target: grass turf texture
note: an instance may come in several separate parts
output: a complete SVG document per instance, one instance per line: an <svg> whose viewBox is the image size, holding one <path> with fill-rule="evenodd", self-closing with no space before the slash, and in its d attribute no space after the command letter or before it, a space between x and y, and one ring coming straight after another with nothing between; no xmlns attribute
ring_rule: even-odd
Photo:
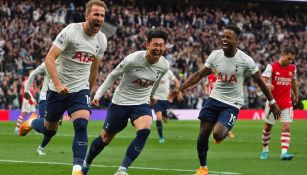
<svg viewBox="0 0 307 175"><path fill-rule="evenodd" d="M306 161L307 163L307 121L294 121L292 127L290 150L289 151L295 155L294 159L290 161L283 161L279 159L280 153L280 124L279 122L274 126L270 146L270 156L269 160L260 160L259 156L262 150L261 137L263 121L237 121L233 131L236 136L233 140L228 138L221 144L215 145L211 137L209 148L208 157L209 175L225 174L270 175L298 175L307 174ZM63 124L59 129L57 134L46 148L46 156L38 156L35 151L41 141L42 136L31 131L30 134L24 137L19 137L13 133L15 123L9 122L0 122L0 170L2 175L14 175L18 174L29 175L64 175L71 174L71 170L72 154L71 147L73 136L73 128L71 122L63 122ZM195 170L199 167L196 150L196 140L198 133L199 125L199 121L171 121L163 125L166 141L163 145L158 143L158 136L154 123L148 140L142 153L132 165L128 171L130 175L193 175ZM91 169L88 175L101 174L110 175L114 174L121 162L128 146L136 134L133 127L130 125L116 137L113 141L94 161ZM93 139L99 135L103 121L91 121L88 126L89 142L89 146Z"/></svg>

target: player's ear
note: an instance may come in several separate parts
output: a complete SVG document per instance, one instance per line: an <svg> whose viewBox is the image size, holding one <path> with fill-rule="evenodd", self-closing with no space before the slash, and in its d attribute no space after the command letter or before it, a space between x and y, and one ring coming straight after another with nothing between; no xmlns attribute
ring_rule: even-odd
<svg viewBox="0 0 307 175"><path fill-rule="evenodd" d="M150 42L146 41L146 49L148 49L150 45Z"/></svg>
<svg viewBox="0 0 307 175"><path fill-rule="evenodd" d="M85 14L85 20L87 21L89 18L89 13L85 12L84 16Z"/></svg>

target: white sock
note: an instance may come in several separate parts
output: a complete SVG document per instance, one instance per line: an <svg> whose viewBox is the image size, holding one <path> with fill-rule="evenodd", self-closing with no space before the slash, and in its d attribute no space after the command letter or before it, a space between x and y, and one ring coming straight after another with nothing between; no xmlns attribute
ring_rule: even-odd
<svg viewBox="0 0 307 175"><path fill-rule="evenodd" d="M126 171L127 170L126 167L121 166L117 169L119 170Z"/></svg>
<svg viewBox="0 0 307 175"><path fill-rule="evenodd" d="M76 171L81 171L82 167L79 165L73 165L73 172Z"/></svg>

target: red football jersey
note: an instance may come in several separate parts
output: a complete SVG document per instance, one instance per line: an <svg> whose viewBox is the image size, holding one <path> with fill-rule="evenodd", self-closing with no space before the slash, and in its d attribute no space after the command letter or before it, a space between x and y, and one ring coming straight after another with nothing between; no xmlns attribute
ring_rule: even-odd
<svg viewBox="0 0 307 175"><path fill-rule="evenodd" d="M269 64L266 68L266 69L262 75L264 77L269 78L271 79L271 83L274 87L273 91L272 89L272 94L277 103L281 110L282 109L292 107L291 93L292 85L292 80L297 78L296 77L296 66L292 64L291 64L285 67L282 67L279 62L274 62L273 64Z"/></svg>

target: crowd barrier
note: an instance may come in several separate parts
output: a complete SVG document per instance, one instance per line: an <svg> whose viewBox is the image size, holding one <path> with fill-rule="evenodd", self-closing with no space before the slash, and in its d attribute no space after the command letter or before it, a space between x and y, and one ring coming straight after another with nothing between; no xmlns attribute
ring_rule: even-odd
<svg viewBox="0 0 307 175"><path fill-rule="evenodd" d="M264 111L262 110L240 110L240 112L238 118L240 120L262 120L264 117ZM198 114L199 114L199 110L193 110L175 109L177 110L172 110L173 114L180 120L197 120ZM20 114L20 110L10 110L12 111L6 110L0 110L0 121L16 121ZM90 119L93 120L105 120L107 112L106 110L92 110L92 113ZM294 110L294 119L297 120L302 120L307 119L307 110ZM64 115L64 120L70 120L66 112ZM154 118L155 120L155 115Z"/></svg>

